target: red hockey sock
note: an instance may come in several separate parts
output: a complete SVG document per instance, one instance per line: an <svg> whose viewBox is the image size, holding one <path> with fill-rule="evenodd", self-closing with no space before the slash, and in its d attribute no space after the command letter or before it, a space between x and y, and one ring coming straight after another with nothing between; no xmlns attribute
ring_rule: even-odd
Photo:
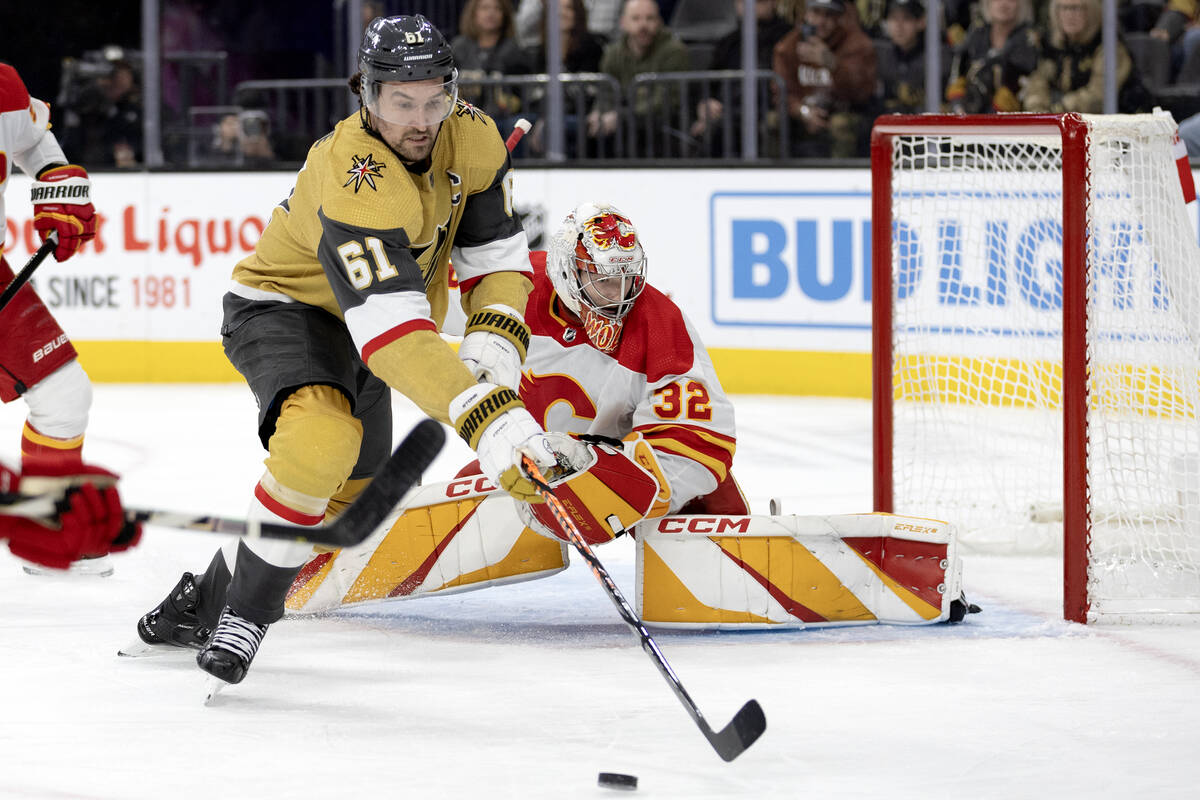
<svg viewBox="0 0 1200 800"><path fill-rule="evenodd" d="M38 431L27 421L22 432L21 451L23 471L39 471L38 466L43 468L82 467L82 450L84 435L63 439L48 436Z"/></svg>

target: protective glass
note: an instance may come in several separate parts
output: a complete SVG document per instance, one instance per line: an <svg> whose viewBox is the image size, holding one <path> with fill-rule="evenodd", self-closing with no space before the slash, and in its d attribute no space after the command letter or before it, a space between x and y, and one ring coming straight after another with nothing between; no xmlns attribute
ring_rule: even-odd
<svg viewBox="0 0 1200 800"><path fill-rule="evenodd" d="M456 70L452 75L441 81L437 80L398 82L364 81L362 88L363 102L372 115L397 125L422 128L437 125L446 119L454 109L458 98L457 75Z"/></svg>

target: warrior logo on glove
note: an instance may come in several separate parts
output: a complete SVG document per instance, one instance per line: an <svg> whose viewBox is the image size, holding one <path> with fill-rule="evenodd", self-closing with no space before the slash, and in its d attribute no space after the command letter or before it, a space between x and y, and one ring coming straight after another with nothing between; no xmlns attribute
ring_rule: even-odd
<svg viewBox="0 0 1200 800"><path fill-rule="evenodd" d="M42 172L32 186L32 200L35 215L33 224L44 242L52 230L58 230L59 242L54 254L57 261L62 262L74 255L84 243L95 236L96 226L95 210L90 197L91 187L87 172L82 167L75 165L63 165L49 168Z"/></svg>

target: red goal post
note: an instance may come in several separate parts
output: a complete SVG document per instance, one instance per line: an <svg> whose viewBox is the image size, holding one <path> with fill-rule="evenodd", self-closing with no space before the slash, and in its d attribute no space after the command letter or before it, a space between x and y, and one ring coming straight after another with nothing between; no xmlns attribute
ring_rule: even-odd
<svg viewBox="0 0 1200 800"><path fill-rule="evenodd" d="M1033 552L1061 546L1063 555L1063 612L1066 620L1200 618L1200 515L1191 488L1200 476L1199 338L1187 317L1200 310L1199 282L1200 258L1184 208L1171 148L1174 122L1162 112L1151 115L898 115L879 117L872 134L873 398L875 510L938 517L959 525L965 545L992 552Z"/></svg>

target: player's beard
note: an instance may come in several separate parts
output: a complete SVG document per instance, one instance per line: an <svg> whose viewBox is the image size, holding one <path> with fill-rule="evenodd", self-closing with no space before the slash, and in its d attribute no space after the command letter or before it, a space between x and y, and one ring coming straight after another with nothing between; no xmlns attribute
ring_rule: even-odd
<svg viewBox="0 0 1200 800"><path fill-rule="evenodd" d="M441 124L424 129L412 128L404 128L395 143L389 142L395 150L405 162L414 163L422 161L431 155Z"/></svg>

